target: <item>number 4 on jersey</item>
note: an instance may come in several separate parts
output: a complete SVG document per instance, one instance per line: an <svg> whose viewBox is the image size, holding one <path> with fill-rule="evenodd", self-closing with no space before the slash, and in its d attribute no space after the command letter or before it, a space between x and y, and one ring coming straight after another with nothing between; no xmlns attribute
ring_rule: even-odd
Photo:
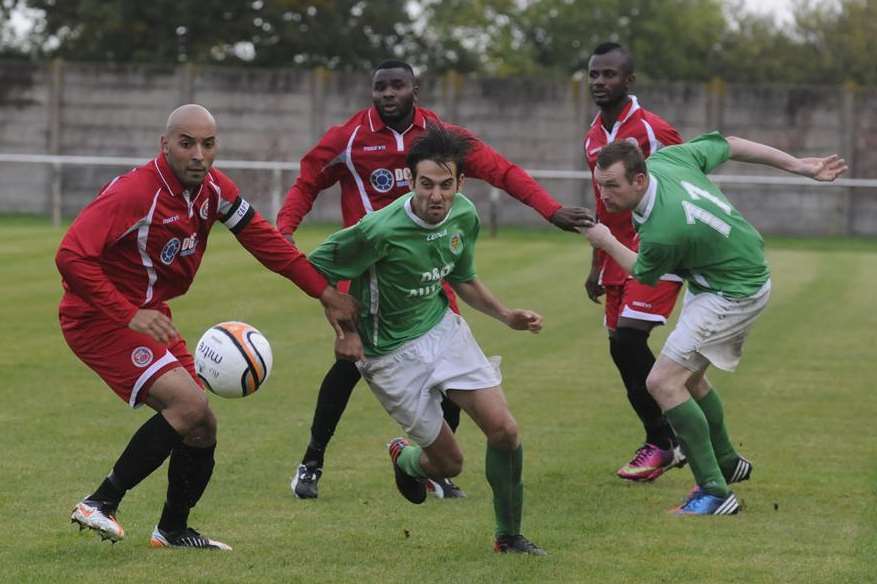
<svg viewBox="0 0 877 584"><path fill-rule="evenodd" d="M701 222L715 230L725 237L729 237L731 229L730 225L709 211L689 201L682 201L682 206L685 213L687 223L692 225L697 221ZM732 208L727 202L723 201L711 193L701 188L686 181L681 181L681 185L693 200L705 199L713 203L727 214L731 214Z"/></svg>

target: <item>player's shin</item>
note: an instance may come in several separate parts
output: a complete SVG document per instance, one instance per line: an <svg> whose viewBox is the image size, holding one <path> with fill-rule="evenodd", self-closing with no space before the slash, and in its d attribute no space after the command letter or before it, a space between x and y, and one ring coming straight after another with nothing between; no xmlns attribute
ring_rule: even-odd
<svg viewBox="0 0 877 584"><path fill-rule="evenodd" d="M176 532L186 527L190 509L195 506L203 494L211 477L215 463L214 457L216 444L203 448L194 447L182 443L173 450L168 469L168 484L167 497L159 524L159 528L166 532Z"/></svg>
<svg viewBox="0 0 877 584"><path fill-rule="evenodd" d="M522 467L523 459L523 450L521 444L514 450L503 450L487 445L485 469L487 478L493 492L493 499L496 522L496 536L521 534L523 496Z"/></svg>
<svg viewBox="0 0 877 584"><path fill-rule="evenodd" d="M317 468L322 468L325 451L345 410L353 390L361 376L354 363L343 360L337 360L325 376L321 384L311 427L311 438L307 449L302 459L302 464Z"/></svg>
<svg viewBox="0 0 877 584"><path fill-rule="evenodd" d="M114 465L112 474L109 478L115 487L123 493L133 488L158 468L170 454L173 449L181 442L182 438L161 414L156 414L145 423L135 432L125 450Z"/></svg>
<svg viewBox="0 0 877 584"><path fill-rule="evenodd" d="M711 389L702 399L696 401L708 421L711 443L720 467L733 469L739 457L733 446L725 426L722 401L715 389Z"/></svg>
<svg viewBox="0 0 877 584"><path fill-rule="evenodd" d="M710 439L709 425L704 414L692 398L664 412L675 431L689 462L697 484L708 494L723 497L727 496L730 492L718 464Z"/></svg>

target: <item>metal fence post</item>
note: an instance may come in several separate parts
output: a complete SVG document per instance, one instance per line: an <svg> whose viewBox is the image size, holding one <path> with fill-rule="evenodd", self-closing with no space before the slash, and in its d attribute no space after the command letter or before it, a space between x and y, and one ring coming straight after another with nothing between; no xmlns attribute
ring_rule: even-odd
<svg viewBox="0 0 877 584"><path fill-rule="evenodd" d="M271 195L271 215L276 223L281 204L282 176L282 169L278 167L272 168Z"/></svg>
<svg viewBox="0 0 877 584"><path fill-rule="evenodd" d="M63 61L59 59L54 59L49 66L50 78L48 105L48 150L50 154L57 155L61 153L62 112L63 94ZM63 170L61 164L57 162L52 165L50 173L51 184L50 201L53 226L58 228L61 223L62 199L62 176Z"/></svg>

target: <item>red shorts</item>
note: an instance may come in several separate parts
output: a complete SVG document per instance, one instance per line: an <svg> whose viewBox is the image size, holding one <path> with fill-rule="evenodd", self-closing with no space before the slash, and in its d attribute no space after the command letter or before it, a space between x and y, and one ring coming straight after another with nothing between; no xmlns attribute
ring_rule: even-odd
<svg viewBox="0 0 877 584"><path fill-rule="evenodd" d="M194 368L194 361L186 346L184 339L179 337L166 344L156 341L149 336L132 330L101 316L79 319L66 317L62 314L60 318L62 332L67 343L77 357L98 374L120 398L134 408L142 405L153 382L166 372L180 366L184 367L200 387Z"/></svg>
<svg viewBox="0 0 877 584"><path fill-rule="evenodd" d="M457 301L457 297L453 289L447 281L443 281L442 284L443 289L449 301L449 307L455 314L460 314L460 312ZM344 281L337 282L337 290L345 293L349 293L350 285L350 281Z"/></svg>
<svg viewBox="0 0 877 584"><path fill-rule="evenodd" d="M664 324L672 312L677 297L683 283L679 281L659 280L655 286L647 286L630 277L623 285L604 285L606 295L605 312L605 326L610 330L614 331L617 327L619 317L623 317L659 323Z"/></svg>

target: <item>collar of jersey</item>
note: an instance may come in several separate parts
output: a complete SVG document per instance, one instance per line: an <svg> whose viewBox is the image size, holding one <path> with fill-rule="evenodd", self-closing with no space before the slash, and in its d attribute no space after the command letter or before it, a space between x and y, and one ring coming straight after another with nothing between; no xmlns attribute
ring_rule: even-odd
<svg viewBox="0 0 877 584"><path fill-rule="evenodd" d="M369 123L369 127L372 132L376 133L386 128L387 127L377 110L373 105L366 112ZM420 109L415 106L412 125L426 129L426 118L423 114Z"/></svg>
<svg viewBox="0 0 877 584"><path fill-rule="evenodd" d="M172 196L181 197L185 189L171 169L164 154L160 153L153 161L155 167L159 175L160 180L165 188ZM203 189L204 183L210 176L209 171L196 192L189 191L191 200L194 201Z"/></svg>
<svg viewBox="0 0 877 584"><path fill-rule="evenodd" d="M607 144L615 140L618 131L635 113L641 109L638 103L638 98L634 95L629 95L630 100L620 114L618 119L615 123L611 132L606 131L602 121L602 113L598 111L592 123L592 127L599 124L601 128L603 128L607 135Z"/></svg>
<svg viewBox="0 0 877 584"><path fill-rule="evenodd" d="M658 182L655 176L649 173L649 185L644 195L634 210L632 215L635 221L641 224L647 221L654 207L658 185Z"/></svg>
<svg viewBox="0 0 877 584"><path fill-rule="evenodd" d="M424 221L418 216L416 215L411 206L414 194L412 192L405 201L404 204L404 210L411 220L417 225L422 228L432 230L436 229L444 224L448 219L450 217L453 205L449 210L446 216L438 224L431 224Z"/></svg>

